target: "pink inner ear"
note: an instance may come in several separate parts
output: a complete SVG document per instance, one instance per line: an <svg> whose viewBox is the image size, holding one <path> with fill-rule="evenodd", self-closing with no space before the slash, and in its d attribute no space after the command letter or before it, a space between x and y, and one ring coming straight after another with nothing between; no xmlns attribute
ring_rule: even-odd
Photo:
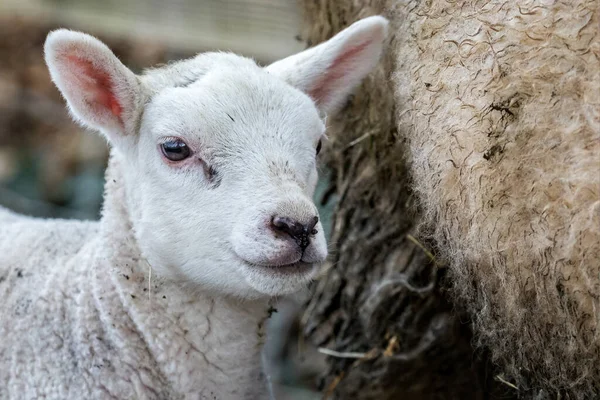
<svg viewBox="0 0 600 400"><path fill-rule="evenodd" d="M98 68L90 61L73 55L66 55L72 67L77 68L78 72L74 73L80 87L92 99L88 99L111 111L111 113L121 121L122 107L115 95L112 82L108 72Z"/></svg>
<svg viewBox="0 0 600 400"><path fill-rule="evenodd" d="M347 74L355 59L360 53L372 43L372 39L362 43L348 48L341 54L336 57L323 76L318 79L313 86L312 90L309 91L309 96L318 103L324 102L340 84L346 74Z"/></svg>

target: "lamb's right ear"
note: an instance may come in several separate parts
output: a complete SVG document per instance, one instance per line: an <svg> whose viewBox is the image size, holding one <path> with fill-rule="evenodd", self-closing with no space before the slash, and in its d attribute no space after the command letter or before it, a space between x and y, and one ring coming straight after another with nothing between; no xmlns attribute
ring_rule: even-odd
<svg viewBox="0 0 600 400"><path fill-rule="evenodd" d="M52 79L66 100L73 116L79 123L103 132L111 142L118 141L121 137L134 134L141 101L141 90L139 82L135 74L122 64L107 46L97 39L89 35L64 29L51 32L47 37L44 48L46 60Z"/></svg>
<svg viewBox="0 0 600 400"><path fill-rule="evenodd" d="M302 91L314 100L318 108L325 113L335 112L342 106L350 93L377 64L381 55L384 41L387 35L388 20L383 17L379 16L372 16L358 21L353 24L322 44L276 62L266 67L267 71L281 78L291 85Z"/></svg>

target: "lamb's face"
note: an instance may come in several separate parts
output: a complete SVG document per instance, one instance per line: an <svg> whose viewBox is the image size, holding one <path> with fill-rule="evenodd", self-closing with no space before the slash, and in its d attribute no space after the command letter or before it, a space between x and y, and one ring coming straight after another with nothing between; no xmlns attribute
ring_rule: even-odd
<svg viewBox="0 0 600 400"><path fill-rule="evenodd" d="M234 66L210 71L195 82L182 87L165 88L152 97L144 110L138 143L125 157L132 160L130 184L140 195L139 213L134 222L139 242L148 261L163 274L181 277L188 281L246 296L262 293L274 295L296 291L307 283L328 253L317 209L311 200L317 179L317 150L326 128L314 103L309 97L246 59L241 58Z"/></svg>
<svg viewBox="0 0 600 400"><path fill-rule="evenodd" d="M317 210L311 199L317 179L316 156L325 128L322 116L336 112L351 92L378 62L388 23L383 17L370 17L356 23L323 44L262 68L250 60L230 54L210 53L137 76L124 66L104 44L89 35L63 30L52 32L45 43L46 59L52 78L65 98L74 117L84 125L102 131L120 156L129 212L142 254L160 275L242 297L286 294L299 289L309 281L328 253Z"/></svg>

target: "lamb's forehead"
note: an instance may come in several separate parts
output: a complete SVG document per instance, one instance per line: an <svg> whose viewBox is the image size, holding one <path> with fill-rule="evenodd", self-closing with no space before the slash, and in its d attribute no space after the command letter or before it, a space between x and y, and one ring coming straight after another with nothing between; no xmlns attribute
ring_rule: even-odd
<svg viewBox="0 0 600 400"><path fill-rule="evenodd" d="M221 52L200 53L196 56L188 59L172 62L166 65L145 70L141 77L147 88L153 93L157 93L166 88L175 87L184 87L193 83L199 79L212 69L218 68L253 67L258 67L254 61L248 58L231 53Z"/></svg>
<svg viewBox="0 0 600 400"><path fill-rule="evenodd" d="M270 75L265 69L257 65L254 60L231 53L213 52L211 53L203 53L193 58L176 62L166 66L145 71L141 78L154 97L173 88L187 88L202 87L210 92L211 96L229 96L236 92L235 100L242 100L249 96L239 96L249 94L254 102L258 96L268 96L274 102L286 102L290 106L314 106L311 100L303 93L274 76Z"/></svg>
<svg viewBox="0 0 600 400"><path fill-rule="evenodd" d="M310 136L323 134L324 125L316 107L309 97L266 71L250 59L228 53L206 53L196 57L147 72L142 78L152 90L152 94L149 106L153 114L168 116L168 118L153 117L153 123L161 130L169 131L175 126L194 130L194 125L201 123L212 132L231 132L239 129L240 125L250 128L259 128L255 133L282 129L281 134L285 134L285 130L298 130L297 135L301 135L301 131L308 131ZM244 135L252 135L253 130L245 130Z"/></svg>

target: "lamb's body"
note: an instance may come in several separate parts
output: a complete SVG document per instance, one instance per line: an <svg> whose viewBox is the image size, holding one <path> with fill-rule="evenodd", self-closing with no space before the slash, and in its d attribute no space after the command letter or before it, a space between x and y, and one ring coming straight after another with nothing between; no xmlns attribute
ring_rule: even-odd
<svg viewBox="0 0 600 400"><path fill-rule="evenodd" d="M214 399L265 398L267 388L261 375L260 360L262 320L268 315L265 301L239 303L223 297L211 297L180 288L174 284L151 279L149 288L148 265L141 261L122 201L111 192L114 186L109 186L104 215L100 222L45 220L22 217L0 210L0 302L0 338L0 399L107 399L175 399L179 398Z"/></svg>

